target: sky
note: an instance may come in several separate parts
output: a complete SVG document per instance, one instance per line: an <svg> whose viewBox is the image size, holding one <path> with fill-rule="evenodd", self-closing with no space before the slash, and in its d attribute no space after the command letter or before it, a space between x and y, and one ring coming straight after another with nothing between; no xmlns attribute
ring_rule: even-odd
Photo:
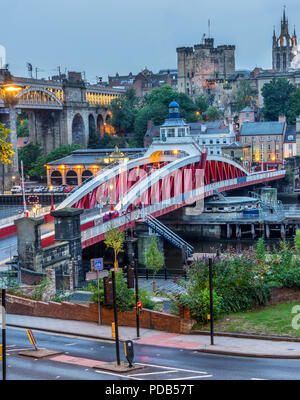
<svg viewBox="0 0 300 400"><path fill-rule="evenodd" d="M108 75L137 73L146 67L156 73L161 69L177 68L176 47L191 46L201 43L204 32L208 37L208 19L211 26L211 35L215 40L215 45L232 44L236 46L236 69L252 69L258 66L267 69L272 67L272 35L274 26L278 35L280 30L280 22L285 4L291 34L295 26L300 39L300 0L253 0L249 1L233 0L126 0L0 0L0 45L5 46L10 71L16 76L29 76L25 63L30 62L34 69L38 67L38 78L45 78L57 74L59 65L62 72L69 71L85 72L86 80L95 83L97 75L103 77L103 81L107 80Z"/></svg>

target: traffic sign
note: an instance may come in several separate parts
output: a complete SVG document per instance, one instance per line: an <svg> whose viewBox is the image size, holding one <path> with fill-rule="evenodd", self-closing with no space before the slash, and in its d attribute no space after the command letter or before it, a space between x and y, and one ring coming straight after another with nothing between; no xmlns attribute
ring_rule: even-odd
<svg viewBox="0 0 300 400"><path fill-rule="evenodd" d="M103 258L98 258L100 259L95 259L94 261L95 271L99 271L103 270Z"/></svg>
<svg viewBox="0 0 300 400"><path fill-rule="evenodd" d="M86 280L88 281L92 280L101 279L105 277L108 277L109 273L109 271L107 270L102 270L104 271L94 272L87 272L86 275Z"/></svg>

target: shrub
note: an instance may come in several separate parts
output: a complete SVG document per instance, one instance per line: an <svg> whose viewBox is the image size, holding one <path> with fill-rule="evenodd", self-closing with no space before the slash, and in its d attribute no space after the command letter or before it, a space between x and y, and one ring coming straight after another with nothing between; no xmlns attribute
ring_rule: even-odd
<svg viewBox="0 0 300 400"><path fill-rule="evenodd" d="M181 296L179 300L179 305L182 305L186 307L190 310L191 316L195 320L200 323L204 323L207 322L207 317L210 312L210 299L209 290L207 288L197 292L188 293ZM214 319L219 318L222 314L222 298L213 290L213 305Z"/></svg>

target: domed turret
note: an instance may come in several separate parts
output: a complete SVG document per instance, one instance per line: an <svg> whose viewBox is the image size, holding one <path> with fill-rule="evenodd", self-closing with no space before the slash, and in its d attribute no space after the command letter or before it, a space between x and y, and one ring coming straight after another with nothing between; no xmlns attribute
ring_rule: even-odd
<svg viewBox="0 0 300 400"><path fill-rule="evenodd" d="M169 119L176 118L180 118L179 109L179 105L174 99L169 105Z"/></svg>

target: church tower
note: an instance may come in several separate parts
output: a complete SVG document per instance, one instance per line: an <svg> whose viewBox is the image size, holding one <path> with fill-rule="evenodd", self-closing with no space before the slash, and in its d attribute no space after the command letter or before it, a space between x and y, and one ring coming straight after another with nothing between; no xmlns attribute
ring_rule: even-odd
<svg viewBox="0 0 300 400"><path fill-rule="evenodd" d="M285 10L285 6L283 12L283 17L281 21L281 32L279 37L277 37L275 31L275 27L273 32L272 65L273 70L277 72L287 72L293 57L292 51L293 47L297 46L297 39L295 30L292 38L289 34L288 24L288 20L286 17Z"/></svg>

